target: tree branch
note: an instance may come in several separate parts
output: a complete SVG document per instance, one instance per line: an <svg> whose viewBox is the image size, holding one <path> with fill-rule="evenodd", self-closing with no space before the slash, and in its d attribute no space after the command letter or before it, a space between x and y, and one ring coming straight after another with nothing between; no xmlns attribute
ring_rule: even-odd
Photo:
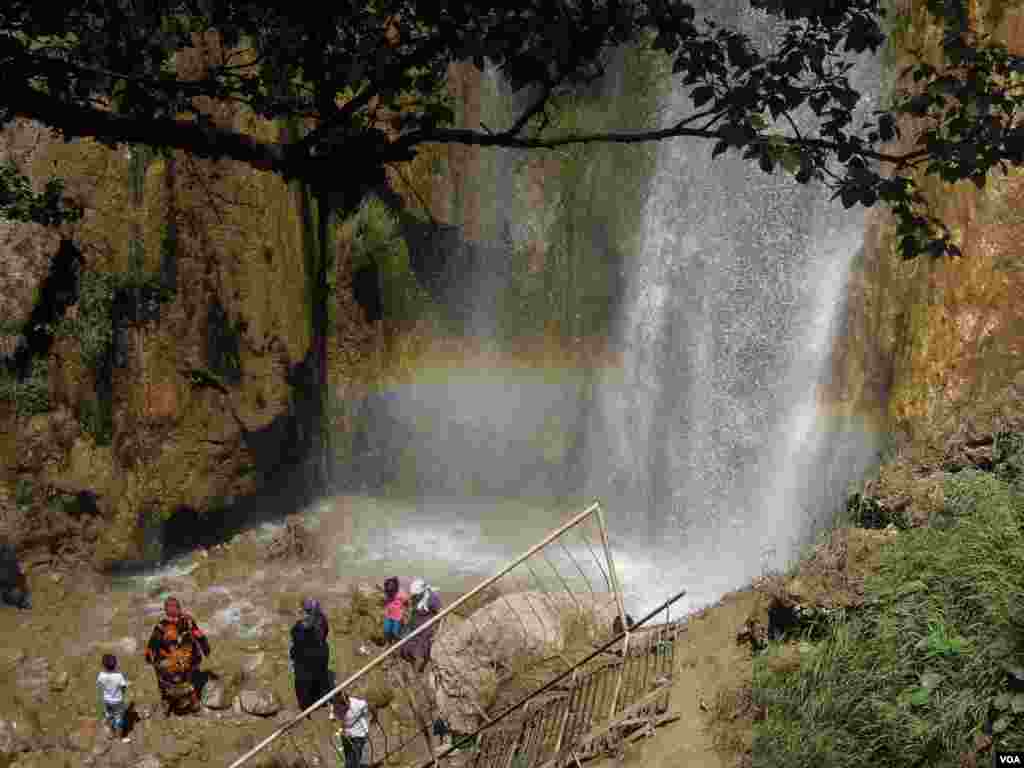
<svg viewBox="0 0 1024 768"><path fill-rule="evenodd" d="M524 111L516 121L503 135L516 136L531 118L544 108L552 92L552 88L550 83L544 83L542 92L538 99Z"/></svg>
<svg viewBox="0 0 1024 768"><path fill-rule="evenodd" d="M120 115L109 111L66 103L24 86L7 88L3 97L9 110L17 116L37 120L70 137L91 137L114 143L136 143L177 148L198 156L216 159L227 157L247 164L257 169L278 173L289 179L296 175L294 156L289 159L287 149L282 144L261 142L247 135L218 128L212 125L171 118L148 118Z"/></svg>
<svg viewBox="0 0 1024 768"><path fill-rule="evenodd" d="M325 119L321 113L321 123L313 130L292 146L297 153L308 153L310 148L324 137L341 120L349 118L355 111L369 102L377 92L372 82L362 92L346 103L336 112Z"/></svg>
<svg viewBox="0 0 1024 768"><path fill-rule="evenodd" d="M555 139L517 138L506 133L496 134L481 133L466 129L438 129L412 132L390 146L406 148L422 143L458 143L480 146L495 146L525 149L550 149L572 144L603 143L641 143L679 137L689 137L719 140L723 137L716 131L686 128L679 124L671 128L658 130L627 133L604 133L571 135ZM892 155L870 151L859 152L864 157L894 163L899 167L904 166L909 160L920 156L922 152L899 155ZM838 143L819 139L804 138L800 140L790 137L784 137L788 143L835 151L841 148ZM768 136L750 143L767 142Z"/></svg>

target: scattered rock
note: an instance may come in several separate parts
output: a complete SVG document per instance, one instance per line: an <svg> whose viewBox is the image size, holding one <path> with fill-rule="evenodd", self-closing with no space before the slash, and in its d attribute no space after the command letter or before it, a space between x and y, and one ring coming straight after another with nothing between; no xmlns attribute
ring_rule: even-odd
<svg viewBox="0 0 1024 768"><path fill-rule="evenodd" d="M135 637L127 636L117 640L100 642L93 642L92 647L103 652L109 652L121 656L134 656L139 650L139 642Z"/></svg>
<svg viewBox="0 0 1024 768"><path fill-rule="evenodd" d="M104 627L108 627L112 621L117 612L117 608L113 605L109 604L102 604L96 607L93 617L96 622Z"/></svg>
<svg viewBox="0 0 1024 768"><path fill-rule="evenodd" d="M70 679L70 674L66 671L62 671L53 676L50 682L50 690L54 692L60 692L67 689Z"/></svg>
<svg viewBox="0 0 1024 768"><path fill-rule="evenodd" d="M767 629L755 618L749 618L735 637L738 645L749 644L752 653L757 653L765 649L767 645L768 633Z"/></svg>
<svg viewBox="0 0 1024 768"><path fill-rule="evenodd" d="M265 652L259 652L257 653L247 654L243 655L241 662L242 669L247 673L254 673L261 665L265 658Z"/></svg>
<svg viewBox="0 0 1024 768"><path fill-rule="evenodd" d="M49 661L42 657L33 657L24 660L16 666L16 684L20 691L27 693L30 699L38 704L48 699L51 673Z"/></svg>
<svg viewBox="0 0 1024 768"><path fill-rule="evenodd" d="M793 578L786 586L786 590L791 600L798 603L807 601L811 595L810 592L799 578Z"/></svg>
<svg viewBox="0 0 1024 768"><path fill-rule="evenodd" d="M279 712L281 708L281 703L273 691L261 690L247 690L241 692L238 697L241 709L246 713L263 717L272 716Z"/></svg>
<svg viewBox="0 0 1024 768"><path fill-rule="evenodd" d="M202 705L210 709L219 710L230 708L232 704L227 695L224 684L219 680L210 679L203 687L202 700Z"/></svg>
<svg viewBox="0 0 1024 768"><path fill-rule="evenodd" d="M0 720L0 756L9 755L31 751L37 746L37 734L22 721L8 720Z"/></svg>
<svg viewBox="0 0 1024 768"><path fill-rule="evenodd" d="M137 762L131 768L162 768L162 762L154 755L145 755Z"/></svg>
<svg viewBox="0 0 1024 768"><path fill-rule="evenodd" d="M140 720L147 720L151 718L153 714L152 706L144 704L139 704L134 707L134 712Z"/></svg>
<svg viewBox="0 0 1024 768"><path fill-rule="evenodd" d="M0 650L0 669L8 670L15 667L23 662L26 658L26 653L21 649L15 649L7 648Z"/></svg>
<svg viewBox="0 0 1024 768"><path fill-rule="evenodd" d="M95 761L97 758L101 757L109 752L111 745L111 741L108 739L98 739L90 754L86 759Z"/></svg>

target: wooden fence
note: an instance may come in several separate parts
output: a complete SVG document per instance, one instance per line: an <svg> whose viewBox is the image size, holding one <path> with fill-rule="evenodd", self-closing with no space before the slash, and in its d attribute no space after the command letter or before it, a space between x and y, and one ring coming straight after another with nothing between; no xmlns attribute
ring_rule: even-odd
<svg viewBox="0 0 1024 768"><path fill-rule="evenodd" d="M631 632L628 654L597 663L574 677L567 687L543 698L530 701L520 716L509 724L483 731L472 759L458 761L468 768L555 768L570 759L583 760L616 747L625 732L641 727L652 728L659 717L667 714L675 660L675 643L682 629L677 623Z"/></svg>

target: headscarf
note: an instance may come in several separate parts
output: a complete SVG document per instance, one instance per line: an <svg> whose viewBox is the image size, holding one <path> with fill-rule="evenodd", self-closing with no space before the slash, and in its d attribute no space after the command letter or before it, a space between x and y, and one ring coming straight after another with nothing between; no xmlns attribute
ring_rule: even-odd
<svg viewBox="0 0 1024 768"><path fill-rule="evenodd" d="M435 588L425 583L423 579L417 578L412 583L410 589L411 596L416 596L421 595L416 607L417 610L424 613L429 612L429 600Z"/></svg>
<svg viewBox="0 0 1024 768"><path fill-rule="evenodd" d="M303 602L303 610L305 614L302 620L302 624L305 628L310 629L316 624L317 616L320 612L320 605L317 599L311 598L306 598Z"/></svg>

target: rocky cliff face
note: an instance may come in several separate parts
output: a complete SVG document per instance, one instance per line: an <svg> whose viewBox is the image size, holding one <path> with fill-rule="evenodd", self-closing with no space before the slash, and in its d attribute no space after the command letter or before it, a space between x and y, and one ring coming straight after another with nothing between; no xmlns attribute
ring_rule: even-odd
<svg viewBox="0 0 1024 768"><path fill-rule="evenodd" d="M69 532L78 534L80 549L102 567L159 554L160 531L177 520L182 531L196 515L218 513L279 479L293 457L296 405L288 378L311 344L299 195L276 177L234 163L197 161L177 151L163 156L142 149L113 151L89 141L63 143L35 124L15 123L3 134L0 152L37 180L55 174L67 180L68 192L86 206L85 218L62 233L81 263L80 278L70 277L76 292L53 341L28 351L42 363L50 407L17 402L22 390L0 402L0 498L9 534L25 543L57 545ZM20 337L23 350L34 346L24 324L45 296L46 279L56 268L61 236L38 227L4 223L0 229L0 292L4 322L1 353L13 355ZM278 129L227 106L210 106L212 119L272 139ZM217 42L210 38L178 57L181 72L198 76ZM359 324L349 290L338 317L341 324Z"/></svg>
<svg viewBox="0 0 1024 768"><path fill-rule="evenodd" d="M920 183L936 210L958 236L964 258L957 260L902 262L897 252L892 217L878 209L869 214L863 257L853 267L844 322L836 341L833 395L843 407L878 417L913 457L926 463L959 466L978 459L997 432L1024 427L1024 307L1019 298L1024 290L1024 172L992 174L982 192L966 181L953 186L930 180ZM897 51L890 71L897 72L911 62L905 51L918 44L935 53L939 31L920 0L901 0L896 10L907 22L897 37ZM1024 49L1024 9L1007 7L1008 3L978 1L970 5L976 23L1019 55ZM900 150L912 144L914 126L906 123Z"/></svg>

